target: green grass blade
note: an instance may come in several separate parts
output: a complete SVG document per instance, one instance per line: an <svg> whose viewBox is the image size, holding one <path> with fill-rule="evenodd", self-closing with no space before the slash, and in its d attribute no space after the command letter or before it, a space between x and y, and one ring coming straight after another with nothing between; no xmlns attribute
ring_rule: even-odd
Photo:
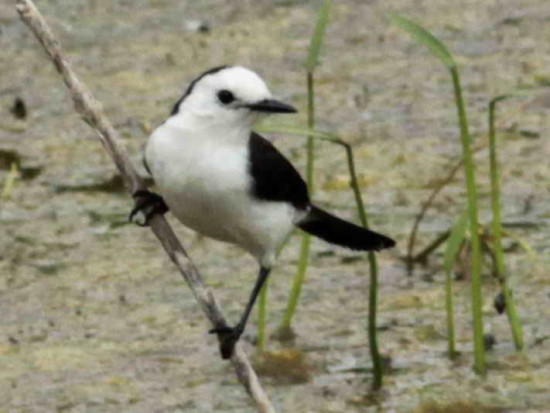
<svg viewBox="0 0 550 413"><path fill-rule="evenodd" d="M317 131L312 128L306 128L290 125L278 125L269 127L264 126L260 128L261 131L269 133L283 133L299 135L308 137L308 139L315 138L342 146L345 150L350 178L350 185L353 191L360 220L364 227L368 229L368 217L364 205L358 183L352 146L337 136L328 133ZM382 387L383 371L382 360L379 353L377 337L376 322L377 314L378 270L377 260L375 254L371 251L368 256L370 271L369 308L368 327L369 347L373 364L373 381L372 388L376 391ZM290 302L279 330L280 336L289 336L290 330L291 313L289 310L291 304L294 309L298 301L292 298L299 295L299 290L296 295L292 293ZM296 278L293 289L299 289L303 281ZM300 256L300 268L305 264ZM307 242L309 245L309 240L303 239L303 243ZM302 270L297 273L302 275Z"/></svg>
<svg viewBox="0 0 550 413"><path fill-rule="evenodd" d="M511 94L494 97L489 103L488 121L489 123L489 158L491 182L491 191L492 219L493 245L495 256L496 268L501 284L501 289L505 300L507 316L510 324L512 335L516 349L521 351L524 347L523 331L515 305L512 292L509 286L504 260L504 254L501 241L502 235L500 185L500 170L497 155L497 150L495 120L496 104L514 95Z"/></svg>
<svg viewBox="0 0 550 413"><path fill-rule="evenodd" d="M456 221L451 230L451 233L447 241L444 256L444 265L446 281L445 284L445 294L448 337L448 354L450 359L454 359L456 355L456 344L454 322L454 304L453 281L452 277L454 264L462 244L465 238L468 225L469 212L466 208Z"/></svg>
<svg viewBox="0 0 550 413"><path fill-rule="evenodd" d="M483 319L482 310L483 303L481 271L482 264L481 253L481 245L479 235L478 208L478 203L477 188L475 174L475 165L470 144L471 140L468 128L468 123L462 91L458 68L455 67L450 70L452 78L455 96L455 100L461 133L462 153L464 164L465 183L467 190L472 252L471 265L471 289L474 337L474 358L475 362L474 367L477 374L485 376L486 372Z"/></svg>
<svg viewBox="0 0 550 413"><path fill-rule="evenodd" d="M290 294L286 309L279 330L280 335L291 335L291 323L296 310L302 287L307 272L311 241L309 234L303 232L302 238L298 268ZM306 148L306 180L310 195L314 194L314 173L315 151L315 141L313 135L309 135L307 139ZM308 101L307 112L307 116L308 128L312 131L315 127L315 99L314 74L313 69L306 72L306 80ZM318 33L314 33L314 38L317 34Z"/></svg>
<svg viewBox="0 0 550 413"><path fill-rule="evenodd" d="M280 326L279 327L279 335L284 336L292 336L291 329L292 320L296 310L307 270L308 261L311 241L311 237L305 234L302 237L298 267L298 270L294 279L286 309Z"/></svg>
<svg viewBox="0 0 550 413"><path fill-rule="evenodd" d="M517 97L518 98L532 97L531 98L538 96L536 92L529 90L513 90L511 92L494 97L489 103L489 109L495 109L497 103L508 99Z"/></svg>
<svg viewBox="0 0 550 413"><path fill-rule="evenodd" d="M474 336L474 354L475 364L474 368L477 373L484 376L486 372L482 307L483 300L482 291L481 268L482 264L481 255L481 246L479 236L477 190L475 174L475 163L472 155L471 144L471 138L462 91L458 67L451 54L441 41L428 31L416 23L403 17L395 15L391 17L392 22L408 32L419 42L428 47L432 54L442 61L449 70L451 75L459 123L462 148L462 155L464 163L465 183L467 190L472 252L471 265L472 269L471 290Z"/></svg>
<svg viewBox="0 0 550 413"><path fill-rule="evenodd" d="M539 257L537 253L529 243L528 241L518 235L502 229L502 235L512 239L519 245L528 256L531 261L535 262Z"/></svg>
<svg viewBox="0 0 550 413"><path fill-rule="evenodd" d="M466 208L457 219L454 224L451 230L451 233L447 241L446 246L444 253L444 270L447 272L452 272L453 268L458 252L463 241L464 240L469 221L468 211Z"/></svg>
<svg viewBox="0 0 550 413"><path fill-rule="evenodd" d="M317 130L299 126L291 125L280 124L267 126L263 125L255 128L255 130L264 133L289 134L303 136L312 136L317 139L330 142L344 146L348 146L350 145L337 136L329 133Z"/></svg>
<svg viewBox="0 0 550 413"><path fill-rule="evenodd" d="M315 100L314 77L314 70L318 63L326 26L328 22L331 0L325 0L318 13L316 26L313 34L311 40L307 58L305 62L308 103L307 112L308 128L313 131L315 124ZM279 330L279 334L283 336L291 334L291 324L297 305L307 270L308 265L311 240L309 234L303 233L302 239L298 269L290 294L286 309ZM314 137L311 133L308 137L306 146L307 156L306 179L310 194L314 193Z"/></svg>
<svg viewBox="0 0 550 413"><path fill-rule="evenodd" d="M370 279L369 294L369 305L367 326L369 346L373 367L373 377L372 390L377 391L381 389L383 384L383 365L378 346L377 331L377 319L378 297L378 265L376 256L374 252L370 251L368 253ZM368 228L366 224L364 228Z"/></svg>
<svg viewBox="0 0 550 413"><path fill-rule="evenodd" d="M269 336L267 330L267 319L269 299L269 290L271 283L271 278L268 278L260 293L258 300L258 310L257 333L257 348L260 353L267 351ZM289 234L283 243L279 248L276 255L277 258L288 243L292 234Z"/></svg>
<svg viewBox="0 0 550 413"><path fill-rule="evenodd" d="M318 13L316 26L311 40L307 58L305 62L305 67L308 72L312 73L319 62L319 57L324 37L326 27L328 23L331 3L331 0L325 0Z"/></svg>
<svg viewBox="0 0 550 413"><path fill-rule="evenodd" d="M0 200L7 199L11 198L15 185L16 181L19 176L19 169L16 163L14 162L10 165L10 170L6 177L2 190L0 193Z"/></svg>
<svg viewBox="0 0 550 413"><path fill-rule="evenodd" d="M373 365L373 377L372 390L377 391L381 389L383 384L383 365L378 346L377 331L377 314L378 292L378 265L376 255L372 250L368 252L370 280L367 328L368 336L369 348ZM368 229L368 217L361 194L357 178L353 151L350 145L337 138L333 138L332 142L344 146L347 160L350 178L350 184L353 191L360 220L364 228Z"/></svg>
<svg viewBox="0 0 550 413"><path fill-rule="evenodd" d="M257 335L257 347L260 352L265 352L267 348L267 313L269 282L271 281L268 279L265 283L260 293L258 304L258 312Z"/></svg>
<svg viewBox="0 0 550 413"><path fill-rule="evenodd" d="M434 56L441 60L449 69L451 69L457 66L452 55L441 41L438 40L434 35L413 21L404 17L397 15L391 15L390 18L393 23L406 31L418 42L426 46Z"/></svg>

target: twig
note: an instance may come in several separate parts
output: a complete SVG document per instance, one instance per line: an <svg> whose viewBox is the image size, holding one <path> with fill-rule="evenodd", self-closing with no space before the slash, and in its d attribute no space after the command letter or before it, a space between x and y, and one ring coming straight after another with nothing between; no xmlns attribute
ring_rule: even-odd
<svg viewBox="0 0 550 413"><path fill-rule="evenodd" d="M34 4L31 0L17 0L17 10L21 18L33 32L60 74L71 93L75 109L86 122L98 133L100 141L111 156L122 176L130 194L147 187L144 182L137 173L127 154L117 143L119 136L104 113L101 105L84 84L80 82L62 54L60 45L54 36ZM176 265L191 289L204 313L214 325L218 325L225 320L220 308L211 291L206 287L199 272L170 227L162 215L157 215L152 217L150 224L151 229L157 237L171 259ZM275 411L259 382L258 378L241 346L237 343L231 361L239 380L256 404L259 412L264 413L274 413Z"/></svg>
<svg viewBox="0 0 550 413"><path fill-rule="evenodd" d="M408 276L412 275L414 263L413 251L416 239L416 237L419 225L436 197L454 178L459 169L462 167L463 163L462 159L456 163L447 176L438 183L428 198L423 204L421 210L415 219L409 239L406 260Z"/></svg>
<svg viewBox="0 0 550 413"><path fill-rule="evenodd" d="M428 209L432 206L433 202L437 196L454 178L457 173L463 165L462 157L453 167L445 178L438 183L428 198L422 205L421 210L415 219L409 238L407 250L407 255L405 259L407 267L407 272L409 276L411 276L414 268L414 263L419 261L417 260L414 255L414 248L417 234L420 223L425 216ZM476 153L485 147L483 144L473 149L473 153Z"/></svg>
<svg viewBox="0 0 550 413"><path fill-rule="evenodd" d="M434 240L420 252L409 259L412 264L417 263L427 264L428 259L429 255L441 245L448 239L451 233L450 228L438 235L436 239Z"/></svg>

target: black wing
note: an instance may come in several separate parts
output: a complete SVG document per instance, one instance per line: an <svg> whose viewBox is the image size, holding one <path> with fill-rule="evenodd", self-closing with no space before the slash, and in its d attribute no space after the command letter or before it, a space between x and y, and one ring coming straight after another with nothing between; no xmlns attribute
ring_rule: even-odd
<svg viewBox="0 0 550 413"><path fill-rule="evenodd" d="M290 162L267 140L254 132L252 132L249 141L249 172L253 178L252 195L261 200L287 202L300 209L306 209L309 204L309 197L306 184L300 175Z"/></svg>

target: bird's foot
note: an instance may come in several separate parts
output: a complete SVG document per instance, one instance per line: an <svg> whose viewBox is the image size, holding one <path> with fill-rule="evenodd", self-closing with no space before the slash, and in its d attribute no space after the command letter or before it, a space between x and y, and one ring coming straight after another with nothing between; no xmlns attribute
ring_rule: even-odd
<svg viewBox="0 0 550 413"><path fill-rule="evenodd" d="M149 222L153 215L158 214L163 214L167 212L168 208L162 197L147 190L138 190L133 195L136 204L129 214L129 221L134 222L138 225L143 227L148 226ZM139 212L143 217L143 221L133 220Z"/></svg>
<svg viewBox="0 0 550 413"><path fill-rule="evenodd" d="M220 352L223 359L228 359L232 356L236 342L238 341L243 332L244 328L239 325L232 327L223 324L209 331L210 334L217 334L219 339L220 347Z"/></svg>

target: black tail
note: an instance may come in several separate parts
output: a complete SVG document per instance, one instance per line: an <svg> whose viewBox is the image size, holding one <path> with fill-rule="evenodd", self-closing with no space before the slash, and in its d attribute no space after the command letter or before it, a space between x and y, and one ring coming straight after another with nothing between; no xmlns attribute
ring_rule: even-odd
<svg viewBox="0 0 550 413"><path fill-rule="evenodd" d="M338 218L312 205L309 214L298 224L299 228L310 234L318 237L328 242L355 250L361 250L365 251L374 250L379 250L395 246L395 241L381 234L369 230Z"/></svg>

